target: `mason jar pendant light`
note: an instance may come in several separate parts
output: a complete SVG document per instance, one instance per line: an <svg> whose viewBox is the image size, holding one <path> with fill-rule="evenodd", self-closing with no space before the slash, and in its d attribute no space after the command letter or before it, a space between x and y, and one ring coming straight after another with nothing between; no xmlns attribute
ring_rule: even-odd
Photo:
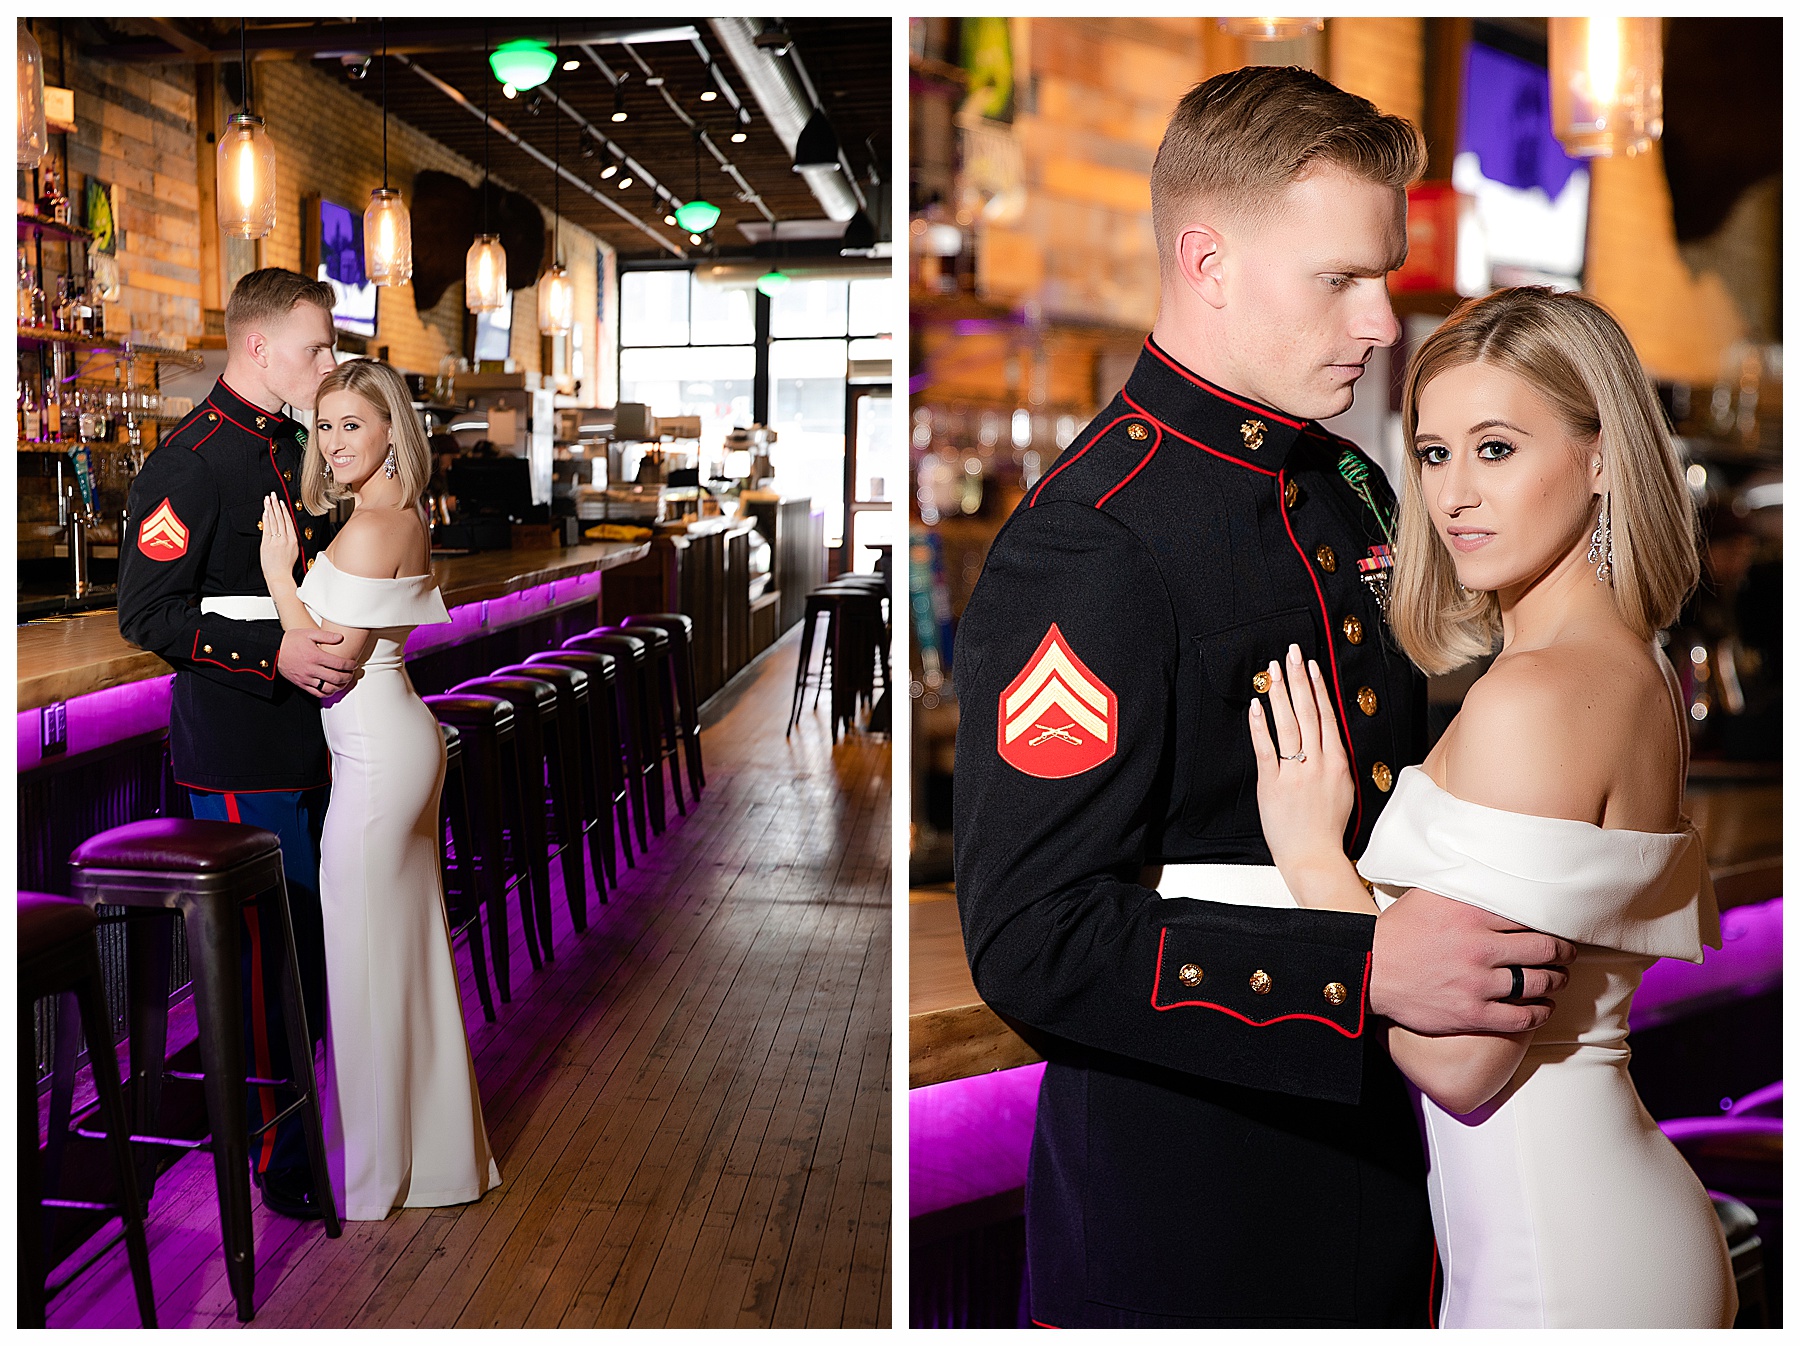
<svg viewBox="0 0 1800 1346"><path fill-rule="evenodd" d="M720 207L702 198L700 186L700 133L697 128L693 134L694 172L694 196L675 210L675 218L679 227L689 232L691 236L702 235L716 224L722 213Z"/></svg>
<svg viewBox="0 0 1800 1346"><path fill-rule="evenodd" d="M216 192L219 227L226 235L247 239L265 238L274 228L276 208L276 165L274 149L263 120L251 111L250 76L244 20L240 18L240 75L243 86L243 110L226 117L226 127L218 142Z"/></svg>
<svg viewBox="0 0 1800 1346"><path fill-rule="evenodd" d="M465 275L465 305L471 313L495 312L507 303L505 253L496 234L487 232L488 220L489 116L488 81L483 81L483 116L484 120L482 202L483 231L477 234L466 256ZM487 45L484 29L484 50Z"/></svg>
<svg viewBox="0 0 1800 1346"><path fill-rule="evenodd" d="M1297 18L1275 17L1241 17L1217 20L1220 30L1228 35L1251 40L1276 41L1292 40L1323 29L1324 19L1319 17Z"/></svg>
<svg viewBox="0 0 1800 1346"><path fill-rule="evenodd" d="M537 318L540 333L551 338L571 333L574 322L574 291L567 270L560 262L560 125L563 112L551 89L555 120L553 131L553 223L552 265L537 281ZM560 38L560 27L558 23L555 37Z"/></svg>
<svg viewBox="0 0 1800 1346"><path fill-rule="evenodd" d="M44 87L43 55L24 20L17 22L17 60L18 168L34 170L48 150Z"/></svg>
<svg viewBox="0 0 1800 1346"><path fill-rule="evenodd" d="M1549 22L1549 59L1555 135L1571 157L1636 156L1660 138L1663 130L1661 20L1657 18L1552 18Z"/></svg>
<svg viewBox="0 0 1800 1346"><path fill-rule="evenodd" d="M386 66L385 19L382 19L382 79L383 185L372 192L364 217L365 247L365 269L370 281L378 285L398 286L410 283L413 267L413 254L409 213L398 190L388 186L388 114L385 95L385 72Z"/></svg>

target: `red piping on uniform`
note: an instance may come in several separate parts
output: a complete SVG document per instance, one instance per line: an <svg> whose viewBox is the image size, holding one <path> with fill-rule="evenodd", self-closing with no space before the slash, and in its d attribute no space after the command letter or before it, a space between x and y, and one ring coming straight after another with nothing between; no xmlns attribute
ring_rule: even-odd
<svg viewBox="0 0 1800 1346"><path fill-rule="evenodd" d="M1427 1318L1429 1328L1438 1328L1436 1307L1439 1266L1439 1259L1437 1245L1434 1236L1432 1251L1432 1263L1428 1291Z"/></svg>
<svg viewBox="0 0 1800 1346"><path fill-rule="evenodd" d="M217 433L220 427L215 424L212 429L199 441L191 446L191 451L196 451L215 434Z"/></svg>
<svg viewBox="0 0 1800 1346"><path fill-rule="evenodd" d="M1034 507L1043 489L1056 475L1079 459L1102 436L1122 421L1131 417L1122 415L1106 425L1070 457L1059 463L1039 482L1033 492L1029 507Z"/></svg>
<svg viewBox="0 0 1800 1346"><path fill-rule="evenodd" d="M274 674L273 668L265 674L258 669L241 666L234 666L205 656L200 652L201 632L196 631L193 651L191 662L211 664L231 672L242 672L264 677L273 682Z"/></svg>
<svg viewBox="0 0 1800 1346"><path fill-rule="evenodd" d="M1161 974L1168 927L1163 927L1160 936L1155 978L1152 989L1151 1008L1162 1012L1185 1007L1201 1007L1215 1009L1256 1028L1291 1020L1308 1020L1324 1024L1348 1038L1355 1039L1362 1035L1366 1021L1367 987L1372 953L1366 954L1362 988L1359 994L1359 1016L1357 1028L1352 1032L1328 1017L1306 1013L1285 1014L1263 1021L1254 1020L1239 1012L1214 1002L1199 1000L1190 1000L1163 1004L1158 1001Z"/></svg>
<svg viewBox="0 0 1800 1346"><path fill-rule="evenodd" d="M1096 502L1096 508L1102 507L1140 472L1151 460L1159 449L1162 432L1159 424L1156 431L1156 437L1149 451L1136 467Z"/></svg>
<svg viewBox="0 0 1800 1346"><path fill-rule="evenodd" d="M255 908L245 908L244 914L251 944L251 990L253 1007L251 1015L257 1075L265 1079L273 1077L267 1038L266 1004L263 986L260 929ZM263 1133L260 1153L256 1166L258 1172L265 1172L273 1152L276 1131L271 1127ZM258 1091L265 1118L272 1118L276 1112L276 1101L272 1087L262 1086ZM234 792L222 792L228 820L234 823L243 822Z"/></svg>
<svg viewBox="0 0 1800 1346"><path fill-rule="evenodd" d="M1311 563L1298 542L1288 518L1285 496L1286 481L1284 472L1279 474L1278 508L1291 543L1300 557L1320 603L1328 656L1337 703L1335 707L1342 731L1342 739L1349 761L1356 797L1356 814L1351 836L1359 835L1363 803L1360 776L1354 753L1347 716L1343 707L1343 697L1332 636L1332 619L1323 596L1322 587L1313 571Z"/></svg>
<svg viewBox="0 0 1800 1346"><path fill-rule="evenodd" d="M1268 408L1244 400L1219 388L1189 371L1162 352L1152 339L1146 338L1145 348L1173 371L1210 394L1248 411L1267 416L1291 428L1300 429L1304 423L1289 418Z"/></svg>
<svg viewBox="0 0 1800 1346"><path fill-rule="evenodd" d="M1032 1317L1031 1321L1034 1326L1052 1330L1061 1330L1058 1326L1046 1323Z"/></svg>
<svg viewBox="0 0 1800 1346"><path fill-rule="evenodd" d="M1139 414L1155 423L1159 428L1197 448L1224 460L1267 476L1277 476L1276 472L1235 457L1212 448L1168 426L1143 409L1127 394L1121 391L1121 397Z"/></svg>

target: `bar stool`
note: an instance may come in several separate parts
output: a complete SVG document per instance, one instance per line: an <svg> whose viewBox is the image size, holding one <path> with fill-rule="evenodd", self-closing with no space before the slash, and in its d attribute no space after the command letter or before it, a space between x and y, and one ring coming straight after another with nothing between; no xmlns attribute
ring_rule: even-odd
<svg viewBox="0 0 1800 1346"><path fill-rule="evenodd" d="M553 785L560 780L560 798L555 801L556 849L563 863L566 896L574 929L583 933L587 928L582 858L583 842L593 837L596 809L591 809L588 688L586 672L560 665L528 665L521 662L496 669L492 677L522 677L551 683L557 698L557 713L547 730L546 744L553 759L548 774ZM603 867L596 855L593 871L600 903L606 903Z"/></svg>
<svg viewBox="0 0 1800 1346"><path fill-rule="evenodd" d="M555 687L541 680L485 677L468 680L451 688L451 694L488 696L506 700L513 707L518 790L518 827L512 832L515 851L523 849L523 866L530 872L534 920L527 936L535 941L543 962L553 962L546 791L545 781L556 710Z"/></svg>
<svg viewBox="0 0 1800 1346"><path fill-rule="evenodd" d="M157 1324L141 1202L130 1149L130 1135L118 1075L95 938L97 918L81 901L38 893L18 893L19 1038L18 1042L19 1126L19 1320L22 1327L44 1327L48 1256L53 1243L53 1220L46 1208L100 1211L121 1217L141 1325L153 1329ZM88 1049L117 1186L117 1202L107 1203L42 1198L44 1167L51 1191L60 1192L60 1165L77 1057L76 1014ZM59 1001L55 1077L47 1158L41 1165L38 1141L36 1058L32 1009L38 1000L55 995Z"/></svg>
<svg viewBox="0 0 1800 1346"><path fill-rule="evenodd" d="M589 679L588 715L590 771L598 813L604 823L605 835L601 855L608 883L615 889L619 883L615 845L623 852L627 867L636 868L631 845L630 789L622 758L615 657L591 651L556 649L532 654L524 661L527 667L558 666L580 671Z"/></svg>
<svg viewBox="0 0 1800 1346"><path fill-rule="evenodd" d="M438 838L447 918L453 945L456 937L462 936L469 951L485 1022L496 1022L481 931L481 908L474 873L473 830L464 775L460 732L455 726L440 722L438 726L445 746L446 772L440 799ZM450 836L450 846L443 845L446 828ZM451 884L453 854L456 884Z"/></svg>
<svg viewBox="0 0 1800 1346"><path fill-rule="evenodd" d="M131 952L130 1054L137 1120L135 1140L195 1149L206 1143L149 1135L157 1119L164 1078L193 1079L193 1074L167 1071L167 959L174 931L169 920L150 920L151 913L180 913L186 936L228 1278L241 1322L253 1318L254 1252L250 1213L246 1089L249 1084L292 1090L299 1098L258 1129L259 1133L298 1110L306 1139L313 1192L323 1209L328 1238L342 1234L328 1176L311 1041L306 1022L278 840L273 833L239 824L207 820L162 818L127 824L96 835L77 847L70 859L73 893L91 908L102 904L128 907L126 927ZM243 1037L239 928L243 916L252 914L277 954L292 1080L247 1079Z"/></svg>
<svg viewBox="0 0 1800 1346"><path fill-rule="evenodd" d="M647 695L654 710L655 753L660 773L666 775L680 816L686 816L681 780L681 766L679 758L680 732L677 707L676 678L672 640L667 630L657 625L640 625L629 630L619 627L597 628L604 632L618 632L643 639L648 644Z"/></svg>
<svg viewBox="0 0 1800 1346"><path fill-rule="evenodd" d="M683 739L691 794L697 801L705 784L705 775L700 742L699 706L696 691L697 685L692 636L692 619L684 613L655 613L627 616L622 624L629 631L642 626L656 627L665 631L671 643L672 665L675 676L680 731Z"/></svg>
<svg viewBox="0 0 1800 1346"><path fill-rule="evenodd" d="M502 1003L510 1003L510 943L505 890L516 885L528 957L534 970L543 967L538 948L530 869L524 858L523 788L521 784L515 712L511 702L497 697L438 694L422 698L439 722L458 729L464 762L463 781L467 790L475 843L470 852L470 864L485 907L495 982ZM515 839L511 882L507 880L508 856L505 839L509 833Z"/></svg>
<svg viewBox="0 0 1800 1346"><path fill-rule="evenodd" d="M660 778L661 758L652 750L658 736L650 730L650 706L655 701L647 684L649 668L648 642L639 636L600 628L565 640L562 648L609 654L615 658L617 704L623 762L631 792L633 816L640 852L648 852L647 818L650 830L660 836L666 827Z"/></svg>
<svg viewBox="0 0 1800 1346"><path fill-rule="evenodd" d="M886 625L881 616L882 597L867 585L833 582L808 593L801 625L801 645L787 729L789 736L800 718L805 688L810 682L815 688L815 709L825 686L833 688L832 736L835 744L839 723L851 721L856 702L873 699L873 680L869 666L874 662L877 642L871 637L871 624L885 631ZM822 615L826 620L825 646L817 676L811 673L811 653L818 619Z"/></svg>

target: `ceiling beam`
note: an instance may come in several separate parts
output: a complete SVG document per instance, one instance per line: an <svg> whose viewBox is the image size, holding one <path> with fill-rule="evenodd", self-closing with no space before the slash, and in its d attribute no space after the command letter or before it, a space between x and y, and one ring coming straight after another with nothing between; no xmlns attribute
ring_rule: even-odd
<svg viewBox="0 0 1800 1346"><path fill-rule="evenodd" d="M390 20L386 31L389 55L482 50L524 37L550 44L557 36L549 21L539 20L491 24L484 34L483 26L415 20ZM328 22L246 30L244 45L253 60L305 56L325 58L351 53L366 54L379 45L375 21L356 23ZM201 38L175 28L172 19L150 19L156 36L84 46L83 54L95 59L125 63L199 63L236 60L240 47L237 34ZM692 25L646 21L568 23L562 35L562 47L586 43L689 42L696 32Z"/></svg>

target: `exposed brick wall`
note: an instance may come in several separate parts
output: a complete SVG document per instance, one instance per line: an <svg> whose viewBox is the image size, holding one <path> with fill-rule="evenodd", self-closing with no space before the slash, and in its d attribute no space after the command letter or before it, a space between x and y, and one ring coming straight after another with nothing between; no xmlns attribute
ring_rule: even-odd
<svg viewBox="0 0 1800 1346"><path fill-rule="evenodd" d="M167 345L201 329L200 240L193 129L195 101L193 70L186 66L149 67L89 62L71 52L62 66L52 24L34 21L34 35L45 50L48 80L74 90L76 132L50 137L51 157L59 160L66 145L70 192L80 202L90 177L119 186L121 241L117 256L125 292L108 313L109 329L135 331L140 338Z"/></svg>
<svg viewBox="0 0 1800 1346"><path fill-rule="evenodd" d="M1414 18L1341 17L1328 20L1327 77L1341 88L1370 100L1384 112L1404 117L1418 125L1422 119L1424 99L1424 19Z"/></svg>

